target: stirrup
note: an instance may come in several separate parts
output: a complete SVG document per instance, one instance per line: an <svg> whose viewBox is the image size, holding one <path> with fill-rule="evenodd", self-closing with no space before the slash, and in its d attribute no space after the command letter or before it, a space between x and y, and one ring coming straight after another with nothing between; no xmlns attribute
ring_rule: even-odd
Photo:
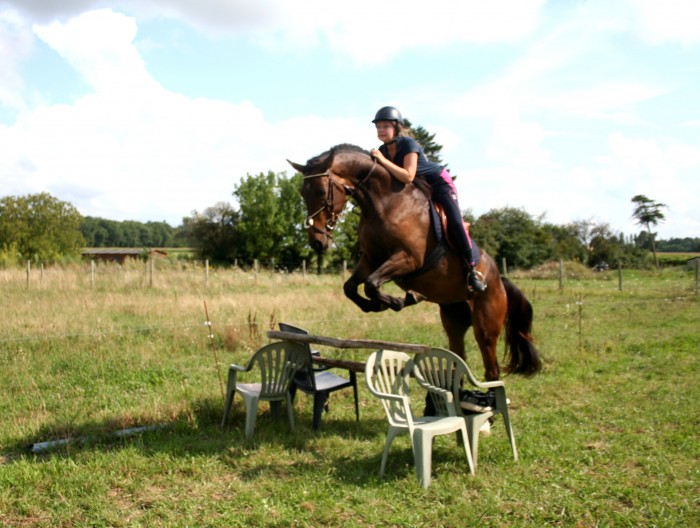
<svg viewBox="0 0 700 528"><path fill-rule="evenodd" d="M467 280L467 285L469 289L479 292L483 292L487 289L487 285L482 273L474 269L473 269L468 273Z"/></svg>

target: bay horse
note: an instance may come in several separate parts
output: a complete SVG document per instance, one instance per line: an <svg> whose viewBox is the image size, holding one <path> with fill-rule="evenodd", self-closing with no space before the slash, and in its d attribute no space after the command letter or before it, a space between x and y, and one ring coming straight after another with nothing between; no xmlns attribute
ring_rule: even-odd
<svg viewBox="0 0 700 528"><path fill-rule="evenodd" d="M497 354L497 344L502 327L506 328L505 372L531 376L542 370L542 362L531 335L533 313L531 304L514 284L501 276L493 259L484 251L480 249L480 261L476 269L482 273L489 286L483 293L468 291L463 265L460 259L439 240L431 221L429 186L418 177L410 185L399 182L366 151L353 145L344 144L336 146L301 165L287 160L303 177L301 192L308 211L306 223L310 245L320 254L331 246L333 229L350 197L360 209L359 238L361 257L350 277L344 284L344 294L365 312L378 312L388 308L397 311L425 300L439 304L442 324L448 338L450 350L465 359L465 335L470 326L474 326L474 335L482 355L486 381L497 380L500 376ZM406 292L404 299L382 292L381 286L391 280ZM364 297L359 292L359 285L364 285Z"/></svg>

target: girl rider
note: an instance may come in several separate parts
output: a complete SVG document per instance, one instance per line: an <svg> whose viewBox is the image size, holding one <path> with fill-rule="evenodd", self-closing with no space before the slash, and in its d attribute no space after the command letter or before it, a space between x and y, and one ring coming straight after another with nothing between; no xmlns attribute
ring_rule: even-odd
<svg viewBox="0 0 700 528"><path fill-rule="evenodd" d="M418 143L409 135L400 112L395 107L386 106L378 110L373 121L376 127L378 138L384 143L377 149L372 149L371 153L396 179L405 184L411 183L415 177L424 178L432 188L432 199L442 205L446 215L450 240L457 249L466 269L468 289L482 293L487 288L483 275L474 269L474 263L472 259L471 242L465 229L457 199L457 193L451 177L445 168L436 163L429 161Z"/></svg>

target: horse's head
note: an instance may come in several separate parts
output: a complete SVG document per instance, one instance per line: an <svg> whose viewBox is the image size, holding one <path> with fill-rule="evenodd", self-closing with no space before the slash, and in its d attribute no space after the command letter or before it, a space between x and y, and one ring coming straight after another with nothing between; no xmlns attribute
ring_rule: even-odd
<svg viewBox="0 0 700 528"><path fill-rule="evenodd" d="M363 152L359 148L346 145L341 145L311 159L304 165L287 160L291 166L303 175L303 181L301 192L307 208L306 226L311 247L318 253L325 251L330 247L333 231L347 202L349 196L353 194L358 184L356 164L348 164L348 156L342 155L352 153L356 155ZM365 151L366 162L371 160Z"/></svg>

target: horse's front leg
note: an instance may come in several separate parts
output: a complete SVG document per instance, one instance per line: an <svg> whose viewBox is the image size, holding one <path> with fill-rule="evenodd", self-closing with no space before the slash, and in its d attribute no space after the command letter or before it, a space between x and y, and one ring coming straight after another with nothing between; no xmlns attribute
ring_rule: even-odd
<svg viewBox="0 0 700 528"><path fill-rule="evenodd" d="M423 296L414 292L408 292L403 299L387 294L381 291L382 285L389 281L415 270L416 267L406 253L402 252L393 255L388 259L384 263L368 276L365 282L365 293L369 299L375 300L395 311L399 311L405 307L416 304L425 298Z"/></svg>
<svg viewBox="0 0 700 528"><path fill-rule="evenodd" d="M379 302L377 299L368 299L360 295L359 290L360 284L364 283L369 273L365 262L362 258L348 280L345 282L343 287L345 295L357 305L361 309L365 312L377 312L386 310L388 306Z"/></svg>

